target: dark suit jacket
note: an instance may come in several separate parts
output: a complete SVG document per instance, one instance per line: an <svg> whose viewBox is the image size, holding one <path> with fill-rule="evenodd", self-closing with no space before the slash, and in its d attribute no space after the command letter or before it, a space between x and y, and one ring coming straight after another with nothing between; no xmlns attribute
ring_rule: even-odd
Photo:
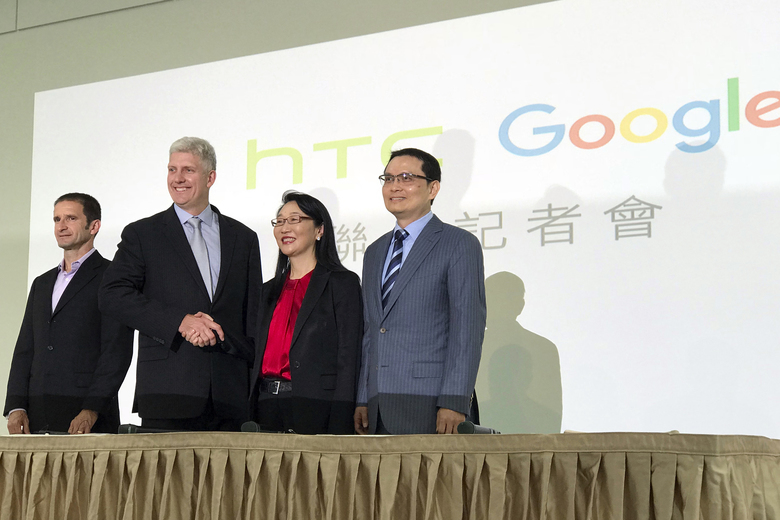
<svg viewBox="0 0 780 520"><path fill-rule="evenodd" d="M319 263L313 273L296 321L290 351L290 364L293 396L291 400L295 433L309 433L354 434L354 417L356 381L359 372L363 322L360 283L358 276L350 271L331 271ZM271 320L279 296L272 281L264 284L256 342L257 348L252 375L252 392L250 402L250 414L254 420L254 405L258 390L257 384L261 369Z"/></svg>
<svg viewBox="0 0 780 520"><path fill-rule="evenodd" d="M222 215L212 206L219 218L221 258L220 274L212 303L182 226L172 206L165 211L126 226L112 265L106 272L100 294L100 307L106 313L140 332L134 410L145 419L186 419L201 415L211 394L216 416L227 419L244 420L248 395L248 368L253 363L254 349L248 337L257 311L257 303L262 281L258 238L256 233L238 221ZM209 314L223 329L227 339L214 347L199 348L183 340L178 330L184 316L201 311Z"/></svg>
<svg viewBox="0 0 780 520"><path fill-rule="evenodd" d="M115 320L102 316L98 309L98 289L105 271L110 264L96 250L80 267L64 291L53 314L51 306L53 288L59 270L55 268L36 278L32 284L21 329L14 352L8 384L4 415L17 408L27 409L31 431L47 430L67 431L72 420L83 408L97 411L99 415L92 431L116 433L119 425L119 412L117 394L131 361L133 332Z"/></svg>
<svg viewBox="0 0 780 520"><path fill-rule="evenodd" d="M363 264L363 286L365 330L357 404L368 406L370 432L375 433L378 413L389 432L394 434L435 433L438 409L443 407L468 415L480 360L486 320L483 257L479 240L468 231L443 223L434 215L418 237L403 264L384 308L381 303L382 269L389 249L392 233L385 234L367 248Z"/></svg>

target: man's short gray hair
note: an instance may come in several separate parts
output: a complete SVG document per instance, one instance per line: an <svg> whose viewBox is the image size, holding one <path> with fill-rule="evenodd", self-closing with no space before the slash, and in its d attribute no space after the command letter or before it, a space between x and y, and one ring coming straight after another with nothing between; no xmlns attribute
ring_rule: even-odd
<svg viewBox="0 0 780 520"><path fill-rule="evenodd" d="M169 155L176 153L191 153L199 158L206 172L216 170L216 154L212 145L204 139L195 137L182 137L174 142L171 146L169 151Z"/></svg>

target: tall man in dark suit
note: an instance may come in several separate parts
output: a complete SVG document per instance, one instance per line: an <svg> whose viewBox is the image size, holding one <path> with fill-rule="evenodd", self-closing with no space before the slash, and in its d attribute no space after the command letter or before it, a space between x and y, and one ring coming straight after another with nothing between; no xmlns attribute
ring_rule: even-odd
<svg viewBox="0 0 780 520"><path fill-rule="evenodd" d="M31 288L21 329L14 352L8 384L4 413L8 417L7 430L12 434L36 432L46 430L77 434L95 432L116 433L120 421L117 394L131 361L133 335L132 330L109 318L102 316L98 309L98 290L104 273L109 264L94 248L94 240L101 226L101 209L97 200L88 194L70 193L57 198L54 207L54 230L58 246L64 250L64 257L58 266L35 279Z"/></svg>
<svg viewBox="0 0 780 520"><path fill-rule="evenodd" d="M201 138L183 137L170 146L167 181L169 193L174 203L168 210L130 224L125 228L112 266L106 273L100 295L100 305L103 312L140 331L134 411L139 413L144 427L177 430L237 430L245 418L248 395L248 368L252 365L254 349L248 338L256 315L261 283L259 243L256 233L237 221L223 215L209 203L209 190L216 180L216 157L213 147Z"/></svg>
<svg viewBox="0 0 780 520"><path fill-rule="evenodd" d="M411 434L416 433L455 433L457 426L468 414L480 359L486 319L483 258L479 241L469 232L441 222L430 210L440 187L441 170L437 160L429 154L420 150L409 148L393 152L381 178L385 206L397 219L394 230L381 237L366 250L363 265L363 285L365 326L362 363L354 422L357 433Z"/></svg>

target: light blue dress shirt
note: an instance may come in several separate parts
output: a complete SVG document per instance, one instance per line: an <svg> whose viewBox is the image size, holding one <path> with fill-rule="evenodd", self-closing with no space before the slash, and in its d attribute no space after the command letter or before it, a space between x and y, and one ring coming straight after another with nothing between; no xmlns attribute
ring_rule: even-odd
<svg viewBox="0 0 780 520"><path fill-rule="evenodd" d="M396 230L404 229L409 235L402 241L403 246L401 264L401 269L414 243L421 233L424 228L433 217L433 213L429 211L426 215L411 223L405 228L401 228L397 222L393 229L392 234L394 235ZM390 244L383 267L381 280L384 285L387 269L392 258L394 238L391 238Z"/></svg>

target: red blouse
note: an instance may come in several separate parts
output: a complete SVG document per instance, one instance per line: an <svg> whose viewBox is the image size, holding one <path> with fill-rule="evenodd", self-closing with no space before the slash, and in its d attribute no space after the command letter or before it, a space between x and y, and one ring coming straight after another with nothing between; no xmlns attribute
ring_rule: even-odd
<svg viewBox="0 0 780 520"><path fill-rule="evenodd" d="M280 378L286 380L291 380L289 354L293 335L298 314L312 275L312 270L300 279L294 280L289 279L289 272L278 300L270 323L267 341L260 375L265 378Z"/></svg>

